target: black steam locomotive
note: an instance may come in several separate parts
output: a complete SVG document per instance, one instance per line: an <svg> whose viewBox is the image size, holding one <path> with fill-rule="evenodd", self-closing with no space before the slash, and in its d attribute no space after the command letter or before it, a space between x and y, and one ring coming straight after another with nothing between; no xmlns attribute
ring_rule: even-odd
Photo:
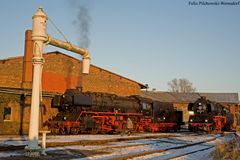
<svg viewBox="0 0 240 160"><path fill-rule="evenodd" d="M224 130L230 130L233 123L233 115L229 113L229 112L224 106L219 103L213 102L209 100L208 101L205 97L201 97L193 103L190 103L188 107L189 113L190 114L189 121L189 130L192 131L202 131L218 133Z"/></svg>
<svg viewBox="0 0 240 160"><path fill-rule="evenodd" d="M91 133L121 133L126 129L127 125L127 120L131 120L133 125L132 130L138 132L147 131L151 132L168 131L172 130L177 131L182 123L182 111L176 111L171 103L164 103L141 97L137 96L133 96L123 97L112 94L102 93L98 93L88 92L84 93L77 89L68 89L63 95L54 97L52 103L52 107L58 108L59 112L56 116L53 117L46 123L53 134L68 134Z"/></svg>

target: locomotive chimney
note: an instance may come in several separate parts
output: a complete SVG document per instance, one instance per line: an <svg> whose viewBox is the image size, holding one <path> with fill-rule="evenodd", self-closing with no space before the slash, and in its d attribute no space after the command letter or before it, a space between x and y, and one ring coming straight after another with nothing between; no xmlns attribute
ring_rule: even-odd
<svg viewBox="0 0 240 160"><path fill-rule="evenodd" d="M23 63L22 80L22 88L31 88L32 82L32 71L33 67L32 66L33 50L32 32L31 30L30 30L26 30L25 35L25 45L24 52Z"/></svg>

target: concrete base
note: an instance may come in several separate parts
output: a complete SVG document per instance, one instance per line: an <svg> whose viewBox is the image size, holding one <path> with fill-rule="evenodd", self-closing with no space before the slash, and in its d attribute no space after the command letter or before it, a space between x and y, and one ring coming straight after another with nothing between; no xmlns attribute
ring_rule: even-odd
<svg viewBox="0 0 240 160"><path fill-rule="evenodd" d="M41 152L41 155L46 156L48 154L44 151L46 150L44 148Z"/></svg>
<svg viewBox="0 0 240 160"><path fill-rule="evenodd" d="M40 157L41 151L42 153L41 147L36 148L34 149L30 149L27 145L25 148L26 153L25 151L25 156L30 157Z"/></svg>

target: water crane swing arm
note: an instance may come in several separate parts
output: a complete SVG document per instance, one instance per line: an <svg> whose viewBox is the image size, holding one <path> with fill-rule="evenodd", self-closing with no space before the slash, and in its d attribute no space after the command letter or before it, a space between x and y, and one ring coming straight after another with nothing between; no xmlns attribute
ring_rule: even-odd
<svg viewBox="0 0 240 160"><path fill-rule="evenodd" d="M69 42L65 42L61 40L59 40L53 37L48 34L47 37L46 45L47 44L49 44L57 47L62 48L66 50L71 51L75 53L80 54L83 58L83 63L82 67L83 65L82 73L87 74L89 73L90 63L90 56L87 50L85 49L72 44Z"/></svg>
<svg viewBox="0 0 240 160"><path fill-rule="evenodd" d="M71 51L81 55L82 57L86 59L90 59L90 57L88 51L85 49L72 44L73 43L62 41L63 40L59 40L53 37L48 34L47 37L48 38L46 43L51 45L65 49L69 51Z"/></svg>

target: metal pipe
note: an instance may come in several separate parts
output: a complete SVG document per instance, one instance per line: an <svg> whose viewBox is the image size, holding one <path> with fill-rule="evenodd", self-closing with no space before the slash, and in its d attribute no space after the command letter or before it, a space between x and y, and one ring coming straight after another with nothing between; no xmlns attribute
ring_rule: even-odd
<svg viewBox="0 0 240 160"><path fill-rule="evenodd" d="M65 49L69 51L71 51L81 55L83 58L83 63L82 68L83 66L82 73L88 74L89 73L90 63L90 56L87 50L83 48L81 48L75 45L70 43L71 42L65 42L61 40L59 40L49 35L48 34L48 39L46 43L48 43L54 46Z"/></svg>

